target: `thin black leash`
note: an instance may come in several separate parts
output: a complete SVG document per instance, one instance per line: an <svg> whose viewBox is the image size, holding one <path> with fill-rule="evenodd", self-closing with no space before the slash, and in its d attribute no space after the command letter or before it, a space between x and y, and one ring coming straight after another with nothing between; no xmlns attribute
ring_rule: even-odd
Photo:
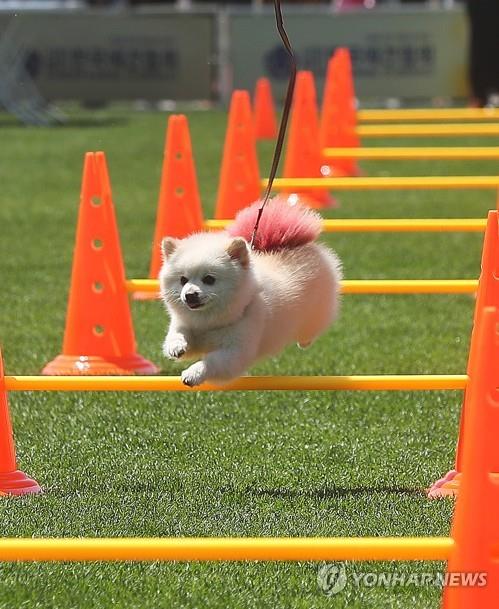
<svg viewBox="0 0 499 609"><path fill-rule="evenodd" d="M277 139L275 147L268 183L264 194L262 203L258 211L256 222L252 234L250 246L253 250L256 236L263 211L269 199L272 188L273 182L277 172L280 160L288 122L294 92L297 70L296 58L284 26L280 0L274 0L275 17L277 28L285 48L291 60L291 72L288 84L286 96Z"/></svg>

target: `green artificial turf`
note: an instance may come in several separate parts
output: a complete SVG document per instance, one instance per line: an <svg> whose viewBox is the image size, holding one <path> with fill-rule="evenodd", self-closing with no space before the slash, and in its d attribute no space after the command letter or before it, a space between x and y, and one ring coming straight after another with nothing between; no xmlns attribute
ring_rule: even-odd
<svg viewBox="0 0 499 609"><path fill-rule="evenodd" d="M44 495L0 501L0 536L323 536L448 535L452 510L451 501L429 502L421 491L453 465L461 392L194 393L17 393L9 395L20 467L38 479L45 491ZM36 374L61 348L83 154L87 150L104 150L107 154L128 277L146 277L155 214L166 116L156 113L130 113L118 107L95 113L77 113L67 127L51 129L24 128L5 116L0 116L0 336L7 374ZM204 608L439 607L440 589L436 587L357 588L351 581L340 595L327 597L317 585L317 563L247 564L1 564L0 608ZM344 296L341 320L307 352L292 347L277 358L260 363L252 372L265 374L465 373L474 300L468 295L373 296ZM482 234L350 234L324 236L344 260L345 278L472 278L478 276ZM340 193L340 208L327 212L327 217L482 217L496 204L493 192L402 192ZM213 214L226 114L214 111L189 115L203 203L208 217ZM160 303L131 303L140 353L161 365L164 374L179 374L180 365L163 360L160 349L168 321ZM498 170L494 162L414 162L364 163L368 175L493 174ZM372 563L347 565L347 572L390 571L422 573L444 569L442 563ZM483 144L483 140L401 141L397 144ZM262 174L267 174L273 144L259 144Z"/></svg>

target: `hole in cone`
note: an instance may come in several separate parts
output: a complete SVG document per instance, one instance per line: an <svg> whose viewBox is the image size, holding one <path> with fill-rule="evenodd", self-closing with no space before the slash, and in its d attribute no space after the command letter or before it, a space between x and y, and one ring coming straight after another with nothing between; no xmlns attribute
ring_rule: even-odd
<svg viewBox="0 0 499 609"><path fill-rule="evenodd" d="M102 198L98 196L95 195L91 197L91 204L96 207L100 206L102 203Z"/></svg>
<svg viewBox="0 0 499 609"><path fill-rule="evenodd" d="M104 335L105 331L105 329L103 325L96 325L93 327L93 331L95 335L100 337Z"/></svg>
<svg viewBox="0 0 499 609"><path fill-rule="evenodd" d="M97 250L101 250L103 247L103 241L100 239L93 239L92 241L92 245L93 249Z"/></svg>
<svg viewBox="0 0 499 609"><path fill-rule="evenodd" d="M104 287L103 283L97 281L92 284L92 288L95 293L101 293L104 291Z"/></svg>

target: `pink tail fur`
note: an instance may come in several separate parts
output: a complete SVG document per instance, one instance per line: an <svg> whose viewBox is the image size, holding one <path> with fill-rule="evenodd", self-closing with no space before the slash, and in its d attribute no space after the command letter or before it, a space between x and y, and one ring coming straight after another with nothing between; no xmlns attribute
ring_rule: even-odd
<svg viewBox="0 0 499 609"><path fill-rule="evenodd" d="M278 197L269 200L262 214L254 245L255 250L265 252L277 251L286 248L294 248L313 241L317 238L321 231L321 219L320 215L308 208L298 204L292 206L283 198ZM231 225L227 229L229 234L233 237L242 237L250 242L261 202L257 201L250 206L240 211Z"/></svg>

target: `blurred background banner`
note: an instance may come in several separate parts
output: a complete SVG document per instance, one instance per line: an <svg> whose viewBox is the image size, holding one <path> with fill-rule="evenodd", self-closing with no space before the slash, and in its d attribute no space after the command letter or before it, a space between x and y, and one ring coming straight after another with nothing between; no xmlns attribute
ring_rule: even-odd
<svg viewBox="0 0 499 609"><path fill-rule="evenodd" d="M9 48L23 48L25 69L46 100L62 100L103 101L140 99L149 100L171 99L184 100L213 98L216 75L214 65L216 54L216 17L213 12L207 11L186 14L175 11L135 12L77 11L12 14L0 12L0 39L9 38Z"/></svg>
<svg viewBox="0 0 499 609"><path fill-rule="evenodd" d="M461 98L468 96L467 72L467 26L464 11L459 9L441 11L424 9L383 9L338 13L327 12L316 7L297 10L286 6L286 26L298 59L299 68L313 71L321 89L328 59L337 46L349 46L352 56L357 95L363 100L394 98L402 99ZM276 35L274 19L266 7L260 14L236 9L230 12L230 49L232 85L236 88L252 88L258 76L270 77L277 100L284 97L288 76L288 59Z"/></svg>

